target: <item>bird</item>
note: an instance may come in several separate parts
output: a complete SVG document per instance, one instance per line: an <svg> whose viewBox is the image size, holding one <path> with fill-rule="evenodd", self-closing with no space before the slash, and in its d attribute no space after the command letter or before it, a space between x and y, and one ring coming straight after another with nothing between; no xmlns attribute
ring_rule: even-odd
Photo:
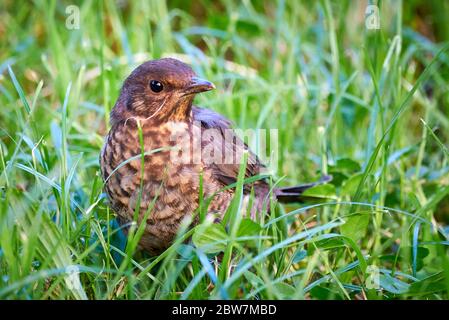
<svg viewBox="0 0 449 320"><path fill-rule="evenodd" d="M135 68L124 81L117 100L110 114L110 129L100 155L100 167L109 204L121 225L128 225L135 219L141 223L146 218L144 231L138 246L152 255L158 255L172 244L183 221L190 218L194 226L198 221L198 210L201 199L210 199L206 216L216 222L221 221L236 192L235 187L242 161L246 158L245 178L259 177L266 167L260 160L232 130L232 122L215 111L193 105L195 95L215 89L215 84L198 77L190 66L174 58L163 58L145 62ZM270 201L288 202L299 202L301 194L306 190L330 179L326 175L321 181L292 187L278 187L270 192L270 184L266 177L244 185L243 196L246 200L253 194L254 202L250 210L250 218L255 219L260 212L270 212ZM223 157L214 157L214 153L229 156L232 161L223 161Z"/></svg>

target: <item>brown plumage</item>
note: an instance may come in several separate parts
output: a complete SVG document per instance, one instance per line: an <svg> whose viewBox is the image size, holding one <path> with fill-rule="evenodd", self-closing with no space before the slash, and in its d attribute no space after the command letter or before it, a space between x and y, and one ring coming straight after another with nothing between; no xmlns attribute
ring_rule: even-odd
<svg viewBox="0 0 449 320"><path fill-rule="evenodd" d="M230 132L231 122L215 112L192 105L195 94L214 89L214 85L207 81L198 79L192 69L187 65L175 59L160 59L146 62L134 70L124 83L117 101L111 113L111 129L106 139L100 159L105 188L112 208L117 214L121 223L131 222L139 204L139 222L148 211L145 231L140 242L141 247L153 254L157 254L168 247L173 240L183 219L192 215L198 207L201 175L203 180L203 199L213 196L207 211L212 216L219 220L223 216L233 197L234 189L218 192L224 187L236 181L243 153L248 150L248 162L245 173L246 177L258 175L264 167L259 160L242 141ZM253 189L255 197L255 204L251 213L252 217L267 206L269 195L269 184L262 179L244 187L244 193L247 197ZM275 189L273 195L280 201L287 202L298 201L300 193L315 184ZM215 150L234 157L234 161L215 161L203 155L204 150ZM142 133L145 156L143 170L141 169L142 153L139 135L139 124ZM207 131L215 133L210 138L204 139L197 138Z"/></svg>

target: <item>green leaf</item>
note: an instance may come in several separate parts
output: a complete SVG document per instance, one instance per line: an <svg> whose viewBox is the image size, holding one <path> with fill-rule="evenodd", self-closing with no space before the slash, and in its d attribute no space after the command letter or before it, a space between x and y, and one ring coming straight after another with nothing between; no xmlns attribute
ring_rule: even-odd
<svg viewBox="0 0 449 320"><path fill-rule="evenodd" d="M369 215L356 214L351 216L346 219L346 223L342 226L341 227L341 231L343 235L350 238L354 241L356 241L364 237L369 223Z"/></svg>
<svg viewBox="0 0 449 320"><path fill-rule="evenodd" d="M296 289L292 286L285 283L280 282L275 284L274 287L278 292L280 296L277 298L284 299L291 299L296 293Z"/></svg>
<svg viewBox="0 0 449 320"><path fill-rule="evenodd" d="M356 193L357 189L358 186L362 178L363 174L361 173L357 173L348 178L349 179L344 182L341 189L341 196L350 196Z"/></svg>
<svg viewBox="0 0 449 320"><path fill-rule="evenodd" d="M259 234L258 233L262 228L259 224L250 219L246 218L241 221L239 228L237 232L237 237L241 237L252 236Z"/></svg>
<svg viewBox="0 0 449 320"><path fill-rule="evenodd" d="M249 271L245 271L244 273L244 277L249 281L254 288L255 288L266 285L265 284L265 283L260 277L253 273Z"/></svg>
<svg viewBox="0 0 449 320"><path fill-rule="evenodd" d="M227 245L228 236L222 224L202 224L197 226L193 235L192 240L196 247L200 249L206 253L217 253L224 250Z"/></svg>
<svg viewBox="0 0 449 320"><path fill-rule="evenodd" d="M16 90L19 95L21 101L25 108L27 113L29 114L31 113L31 109L27 100L24 92L13 71L11 67L9 65L8 67L8 71L11 78L14 86Z"/></svg>
<svg viewBox="0 0 449 320"><path fill-rule="evenodd" d="M416 269L417 271L421 270L424 266L425 264L424 259L429 255L430 251L430 250L424 247L420 246L418 246L417 251L417 260Z"/></svg>
<svg viewBox="0 0 449 320"><path fill-rule="evenodd" d="M315 241L315 245L319 248L324 249L334 249L342 247L346 246L345 245L344 240L341 238L330 238L328 239L323 239L316 242Z"/></svg>
<svg viewBox="0 0 449 320"><path fill-rule="evenodd" d="M438 272L426 278L416 282L410 285L409 289L406 294L409 295L426 295L446 290L447 286L446 285L446 280L444 272Z"/></svg>
<svg viewBox="0 0 449 320"><path fill-rule="evenodd" d="M321 198L326 199L324 198L336 199L336 193L335 186L331 184L321 184L323 185L318 185L306 190L303 194L303 196L309 196L317 198Z"/></svg>
<svg viewBox="0 0 449 320"><path fill-rule="evenodd" d="M391 276L387 274L381 274L379 278L379 281L380 287L389 292L395 294L402 294L408 291L410 285Z"/></svg>
<svg viewBox="0 0 449 320"><path fill-rule="evenodd" d="M360 171L361 169L360 165L355 161L351 159L347 158L344 158L337 160L336 164L333 169L333 170L342 172L347 173L352 173Z"/></svg>
<svg viewBox="0 0 449 320"><path fill-rule="evenodd" d="M332 180L332 184L338 187L342 185L342 183L348 179L348 177L361 170L360 166L356 161L347 158L343 158L336 161L335 165L329 165L328 169L333 178Z"/></svg>
<svg viewBox="0 0 449 320"><path fill-rule="evenodd" d="M340 293L336 290L333 290L329 288L322 286L316 286L310 290L310 294L315 298L321 300L342 300L343 298Z"/></svg>

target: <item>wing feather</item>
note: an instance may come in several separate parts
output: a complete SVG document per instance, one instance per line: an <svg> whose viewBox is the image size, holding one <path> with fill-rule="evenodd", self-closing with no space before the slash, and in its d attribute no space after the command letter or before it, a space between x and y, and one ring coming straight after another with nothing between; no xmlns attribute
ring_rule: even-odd
<svg viewBox="0 0 449 320"><path fill-rule="evenodd" d="M210 143L214 144L213 148L221 149L224 155L228 155L223 159L234 159L231 164L226 161L222 161L226 163L215 163L207 164L212 170L214 177L225 186L236 182L243 153L246 151L248 152L248 163L246 167L245 177L248 178L259 174L264 167L260 160L238 136L231 130L232 123L223 116L213 111L193 106L192 108L193 120L201 123L201 128L202 132L207 129L216 129L220 135L220 139L213 139L206 141L202 141L202 147Z"/></svg>

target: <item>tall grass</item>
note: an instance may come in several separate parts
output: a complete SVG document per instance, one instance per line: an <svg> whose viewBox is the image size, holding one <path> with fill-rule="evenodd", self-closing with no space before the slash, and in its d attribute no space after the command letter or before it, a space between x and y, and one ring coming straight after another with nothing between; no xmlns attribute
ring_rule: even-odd
<svg viewBox="0 0 449 320"><path fill-rule="evenodd" d="M446 2L380 1L381 30L366 30L364 11L367 3L346 1L201 1L150 1L141 2L79 1L80 29L69 30L66 26L66 7L73 3L62 1L36 1L29 5L7 0L0 3L0 298L15 299L348 299L448 299L449 286L448 230L449 216L448 142L449 120L447 20L448 10ZM309 190L309 195L322 198L322 202L273 207L270 214L251 221L241 216L244 163L241 168L234 199L222 224L208 224L204 219L209 199L201 199L198 214L202 223L192 230L184 224L174 244L160 256L150 257L136 246L145 226L135 221L125 237L103 195L103 182L99 174L99 153L109 126L109 114L124 78L142 61L171 55L189 62L198 74L214 82L219 89L197 97L196 103L227 115L238 128L278 128L279 164L273 183L287 185L316 180L323 174L332 174L332 183ZM416 14L418 7L431 17L431 25Z"/></svg>

